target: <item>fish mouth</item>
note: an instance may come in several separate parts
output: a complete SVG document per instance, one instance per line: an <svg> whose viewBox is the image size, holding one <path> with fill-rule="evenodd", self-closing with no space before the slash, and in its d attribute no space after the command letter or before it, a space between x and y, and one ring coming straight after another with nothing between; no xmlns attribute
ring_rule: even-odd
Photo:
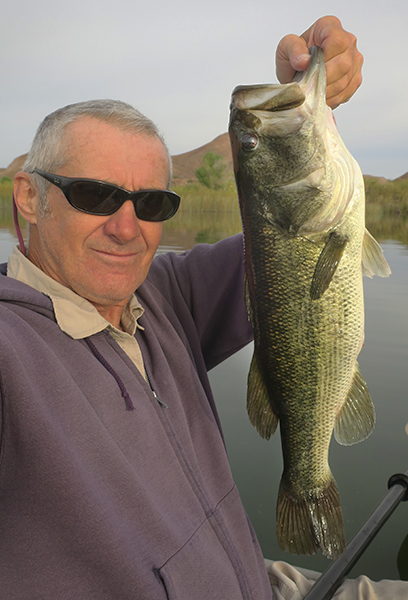
<svg viewBox="0 0 408 600"><path fill-rule="evenodd" d="M326 77L323 50L314 46L310 49L311 57L307 71L296 73L293 82L286 84L238 85L232 92L230 111L230 133L231 141L235 137L235 147L247 150L244 137L251 136L254 140L264 137L281 138L298 132L311 117L316 133L316 139L323 139L326 126L328 108L325 103ZM314 152L308 155L307 159L298 171L275 186L281 188L298 184L307 187L316 187L324 177L325 171L322 161L320 144L316 144ZM257 147L253 142L252 147Z"/></svg>
<svg viewBox="0 0 408 600"><path fill-rule="evenodd" d="M326 78L323 52L320 48L314 47L310 49L311 57L308 69L304 72L298 72L291 83L285 84L240 85L235 88L232 93L230 109L232 113L242 112L250 113L261 121L263 125L267 125L268 120L276 120L279 116L275 113L283 113L282 118L289 117L288 111L292 111L304 106L308 115L317 113L322 116L318 123L318 127L320 131L324 130L326 109L325 98ZM295 117L292 121L298 121L297 125L301 126L303 120ZM245 115L241 116L245 121Z"/></svg>
<svg viewBox="0 0 408 600"><path fill-rule="evenodd" d="M251 86L242 85L238 86L233 90L231 102L231 110L236 109L245 111L266 112L276 112L289 110L296 108L304 103L306 98L300 86L296 81L291 83L282 85L278 84L253 85Z"/></svg>

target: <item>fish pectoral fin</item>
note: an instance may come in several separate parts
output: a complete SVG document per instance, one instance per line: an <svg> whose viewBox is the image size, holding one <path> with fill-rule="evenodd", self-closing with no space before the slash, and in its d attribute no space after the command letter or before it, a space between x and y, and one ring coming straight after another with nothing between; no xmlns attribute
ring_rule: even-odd
<svg viewBox="0 0 408 600"><path fill-rule="evenodd" d="M269 395L263 378L259 368L255 351L252 359L248 377L247 404L247 411L251 423L257 430L260 435L265 439L269 439L275 432L279 420L272 408L269 399Z"/></svg>
<svg viewBox="0 0 408 600"><path fill-rule="evenodd" d="M253 314L252 307L250 299L249 286L247 277L245 274L244 279L244 295L245 303L249 321L253 324Z"/></svg>
<svg viewBox="0 0 408 600"><path fill-rule="evenodd" d="M336 418L334 429L334 436L337 442L343 445L352 445L366 439L373 431L375 424L375 410L365 381L361 374L358 364L356 362L356 368L352 383L346 400L339 411Z"/></svg>
<svg viewBox="0 0 408 600"><path fill-rule="evenodd" d="M346 245L348 241L347 237L337 232L332 232L327 242L320 255L316 265L311 285L310 292L311 299L314 300L321 298L331 282L339 263Z"/></svg>
<svg viewBox="0 0 408 600"><path fill-rule="evenodd" d="M384 256L382 248L372 235L365 229L362 252L362 261L363 275L372 278L374 274L383 277L387 277L391 274L391 270Z"/></svg>

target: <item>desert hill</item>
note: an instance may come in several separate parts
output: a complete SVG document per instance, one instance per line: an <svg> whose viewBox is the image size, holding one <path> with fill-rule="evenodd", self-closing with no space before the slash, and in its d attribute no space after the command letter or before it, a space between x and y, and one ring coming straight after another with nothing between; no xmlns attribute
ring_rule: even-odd
<svg viewBox="0 0 408 600"><path fill-rule="evenodd" d="M223 133L210 142L191 151L172 156L173 164L173 185L182 185L190 181L196 181L195 172L202 164L204 155L209 152L216 154L221 155L227 166L227 172L233 177L232 157L228 133ZM22 167L26 158L27 154L23 154L13 160L7 168L0 168L0 178L6 176L13 179L15 175ZM378 177L365 174L365 178L376 179L385 184L388 180L383 177ZM408 172L394 180L396 181L408 179Z"/></svg>
<svg viewBox="0 0 408 600"><path fill-rule="evenodd" d="M227 170L232 174L233 170L232 165L232 158L228 133L224 133L217 137L212 141L198 148L188 152L172 156L173 164L173 179L175 185L182 185L186 183L190 180L196 181L195 172L202 164L204 155L209 151L222 156L227 165ZM27 154L15 158L7 168L0 168L0 178L6 176L13 179L15 175L22 167L25 161Z"/></svg>
<svg viewBox="0 0 408 600"><path fill-rule="evenodd" d="M231 175L231 179L233 174L232 157L228 132L218 136L210 142L194 150L184 153L178 155L172 156L173 166L173 180L175 185L181 185L190 180L196 180L195 171L202 165L205 154L209 152L222 156L227 166L227 170Z"/></svg>
<svg viewBox="0 0 408 600"><path fill-rule="evenodd" d="M378 183L383 184L384 184L391 181L383 177L381 177L370 175L365 175L363 176L366 182L370 180L376 180ZM402 179L404 176L400 178L398 179ZM408 172L407 174L406 176L408 176ZM396 181L398 180L393 180Z"/></svg>
<svg viewBox="0 0 408 600"><path fill-rule="evenodd" d="M24 154L14 159L7 168L0 168L0 178L4 177L8 177L12 179L13 179L18 171L21 170L27 156L27 154Z"/></svg>

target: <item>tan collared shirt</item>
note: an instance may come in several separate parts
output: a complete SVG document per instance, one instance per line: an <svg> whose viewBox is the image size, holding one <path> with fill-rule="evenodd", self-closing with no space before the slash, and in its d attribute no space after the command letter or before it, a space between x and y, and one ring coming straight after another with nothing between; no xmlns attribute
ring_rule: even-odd
<svg viewBox="0 0 408 600"><path fill-rule="evenodd" d="M61 330L74 339L81 339L107 329L145 378L145 373L141 351L135 337L136 328L144 329L137 321L144 312L134 293L124 308L121 319L121 324L123 331L116 328L104 318L90 302L50 277L24 256L16 245L8 259L7 275L28 285L49 297L52 302L57 322Z"/></svg>

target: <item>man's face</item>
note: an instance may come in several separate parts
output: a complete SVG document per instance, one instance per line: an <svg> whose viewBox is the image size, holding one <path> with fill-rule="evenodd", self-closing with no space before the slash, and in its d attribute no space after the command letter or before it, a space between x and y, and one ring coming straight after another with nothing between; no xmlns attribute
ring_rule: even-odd
<svg viewBox="0 0 408 600"><path fill-rule="evenodd" d="M29 259L51 277L93 303L102 314L114 307L124 306L131 295L145 279L161 237L162 224L143 221L137 219L132 201L126 201L117 212L108 216L98 216L82 213L71 206L60 189L51 184L48 193L51 215L43 217L36 211L35 222L30 231ZM168 183L169 168L166 150L158 138L121 131L113 126L92 118L84 117L67 126L65 139L69 160L57 173L64 176L90 178L113 183L130 191L142 189L165 189Z"/></svg>

